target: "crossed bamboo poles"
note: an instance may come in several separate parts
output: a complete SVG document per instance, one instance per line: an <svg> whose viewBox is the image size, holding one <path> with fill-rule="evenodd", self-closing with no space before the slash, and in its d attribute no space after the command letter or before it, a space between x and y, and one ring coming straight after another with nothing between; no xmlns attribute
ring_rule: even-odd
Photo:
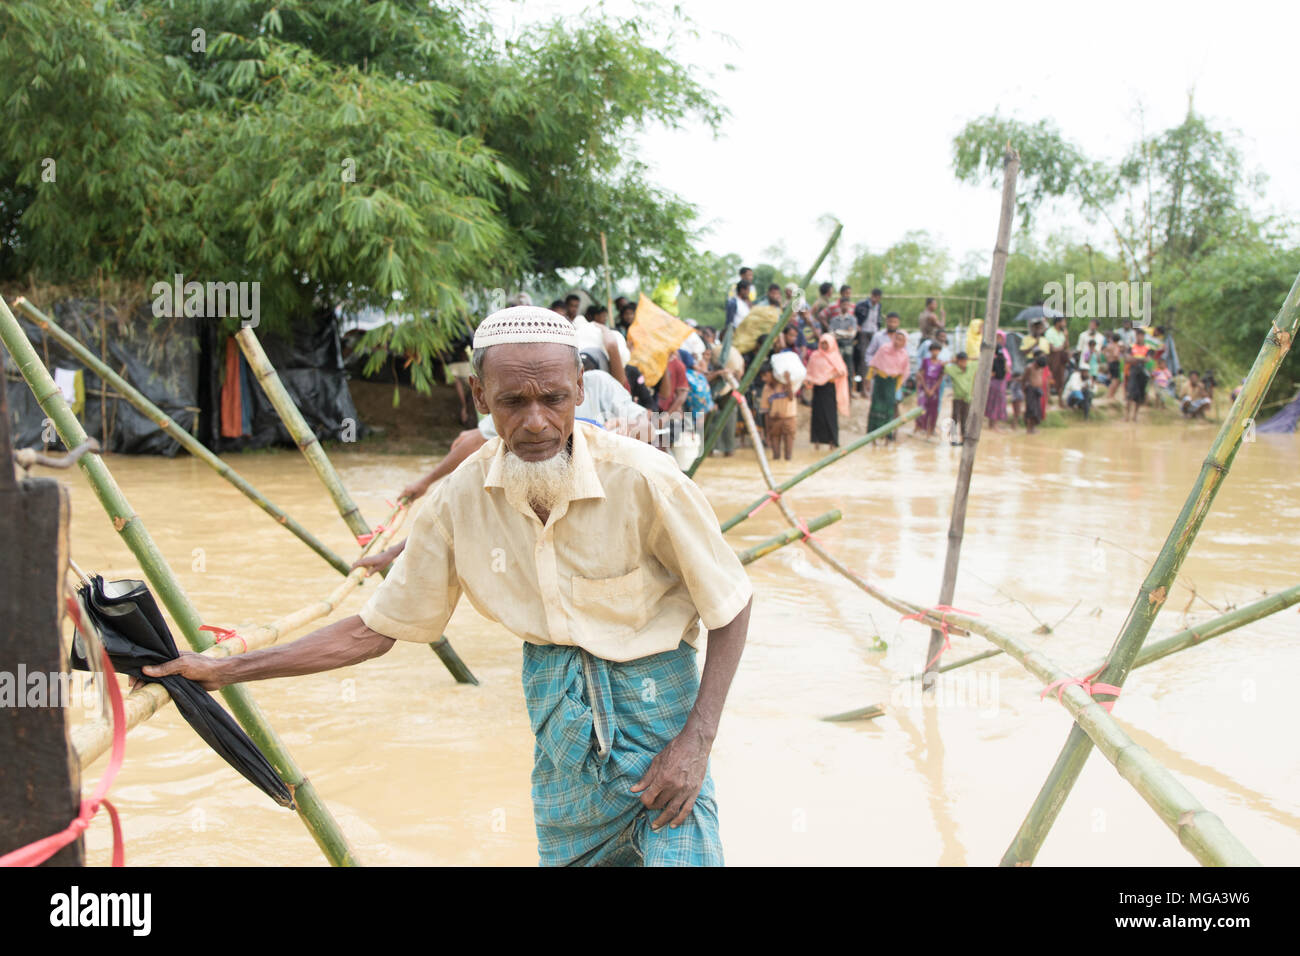
<svg viewBox="0 0 1300 956"><path fill-rule="evenodd" d="M983 635L1046 684L1060 687L1060 701L1090 737L1196 858L1206 865L1258 865L1251 853L1164 768L1132 740L1108 711L1108 705L1096 702L1069 673L1026 642L967 615L916 605L876 588L837 559L813 537L781 494L772 496L797 538L838 572L874 598L908 616L943 631L960 630ZM768 464L761 438L747 405L742 402L739 410L755 448L759 467L770 490L775 492L777 485ZM888 424L896 428L903 423L901 417Z"/></svg>
<svg viewBox="0 0 1300 956"><path fill-rule="evenodd" d="M1180 512L1138 592L1128 616L1096 680L1120 689L1140 654L1144 642L1234 460L1279 367L1300 331L1300 278L1299 274L1269 328L1246 381L1219 431ZM1093 741L1077 723L1002 861L1003 865L1031 865L1089 755ZM1100 694L1113 702L1116 694Z"/></svg>
<svg viewBox="0 0 1300 956"><path fill-rule="evenodd" d="M31 321L48 334L193 456L210 467L344 576L351 573L350 565L260 492L231 466L213 453L97 356L21 295L14 303ZM277 413L309 464L325 486L342 518L367 553L376 535L368 526L312 430L289 395L251 329L245 329L236 337ZM444 635L429 645L459 683L478 684L477 680L456 653Z"/></svg>
<svg viewBox="0 0 1300 956"><path fill-rule="evenodd" d="M799 535L807 546L855 584L882 603L946 633L955 630L982 635L1048 685L1058 689L1058 699L1076 720L1063 751L1002 863L1025 866L1032 862L1094 743L1132 785L1198 860L1207 865L1258 865L1254 857L1228 830L1118 725L1109 712L1117 695L1101 688L1121 688L1128 671L1300 602L1300 587L1288 589L1142 649L1143 642L1206 515L1270 383L1300 328L1300 280L1298 276L1267 336L1252 371L1214 443L1182 510L1143 585L1127 620L1107 660L1084 680L1073 676L1024 641L965 614L948 610L923 608L883 592L840 563L805 531ZM802 525L780 494L794 483L775 484L752 415L742 401L739 409L755 446L760 467L773 499L794 529ZM723 524L730 528L758 509L752 507ZM993 651L969 657L955 667L994 655Z"/></svg>
<svg viewBox="0 0 1300 956"><path fill-rule="evenodd" d="M217 642L202 628L203 621L152 538L97 452L83 455L77 462L121 537L135 555L153 590L157 593L191 648L202 653ZM236 683L219 691L237 720L266 756L293 794L298 814L328 860L334 865L354 865L358 862L340 827L245 687ZM0 297L0 337L43 411L48 415L64 444L71 449L87 441L84 429L5 302Z"/></svg>
<svg viewBox="0 0 1300 956"><path fill-rule="evenodd" d="M21 296L15 305L194 456L207 464L346 577L330 596L238 638L243 651L269 644L334 611L363 581L368 572L350 565L274 504L84 346ZM190 645L195 651L220 656L234 652L225 639L218 643L201 630L202 620L99 455L86 455L78 462L103 506ZM358 863L340 828L245 688L236 684L221 691L236 718L263 751L294 794L297 811L329 861L336 866ZM375 531L371 531L250 330L240 343L273 404L362 547L361 555L388 541L407 510L404 500ZM0 336L39 404L69 448L85 442L85 432L5 302L0 298ZM148 718L171 699L159 685L148 684L127 695L127 729ZM105 751L113 729L101 721L81 727L72 739L84 767ZM478 683L444 636L430 646L459 683Z"/></svg>

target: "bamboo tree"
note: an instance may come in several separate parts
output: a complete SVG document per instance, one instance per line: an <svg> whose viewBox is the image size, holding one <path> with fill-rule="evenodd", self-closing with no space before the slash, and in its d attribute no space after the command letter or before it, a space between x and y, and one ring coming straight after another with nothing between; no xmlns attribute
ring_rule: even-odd
<svg viewBox="0 0 1300 956"><path fill-rule="evenodd" d="M359 541L372 532L327 456L318 438L305 420L283 384L252 329L245 326L234 336L263 389L294 441L326 488L344 521ZM429 645L458 683L479 683L444 635Z"/></svg>
<svg viewBox="0 0 1300 956"><path fill-rule="evenodd" d="M723 398L719 406L715 424L709 427L699 455L687 471L687 475L692 477L705 458L709 455L720 436L729 403L733 403L745 393L793 313L794 297L785 306L777 323L769 333L745 372L738 387ZM807 288L825 259L838 240L842 231L842 224L837 223L825 246L801 282L800 291ZM724 334L723 361L730 347L730 341Z"/></svg>
<svg viewBox="0 0 1300 956"><path fill-rule="evenodd" d="M214 642L207 632L199 630L202 620L144 526L108 470L99 454L84 454L77 463L86 476L117 531L139 561L142 571L192 648L202 652ZM299 816L333 865L355 865L357 861L340 828L246 689L233 684L220 691L233 714L261 750L293 793ZM6 304L0 298L0 337L43 411L50 418L65 445L71 449L86 441L86 433Z"/></svg>
<svg viewBox="0 0 1300 956"><path fill-rule="evenodd" d="M888 422L851 443L836 450L775 487L772 491L778 494L782 494L817 472L902 426L923 414L924 409L919 406ZM763 503L772 499L772 495L768 494L759 498L721 524L721 531L726 532L751 516Z"/></svg>
<svg viewBox="0 0 1300 956"><path fill-rule="evenodd" d="M1231 467L1236 454L1279 367L1300 328L1300 276L1297 276L1263 343L1251 371L1215 439L1179 515L1140 588L1128 616L1107 657L1107 663L1097 680L1102 683L1122 687L1149 631ZM1092 743L1076 724L1031 809L1002 859L1002 865L1031 865L1090 753ZM1113 695L1098 695L1113 700Z"/></svg>
<svg viewBox="0 0 1300 956"><path fill-rule="evenodd" d="M21 295L13 305L96 374L126 400L192 455L206 464L341 573L349 574L350 565L320 541L293 518L271 502L227 463L213 453L92 352Z"/></svg>
<svg viewBox="0 0 1300 956"><path fill-rule="evenodd" d="M963 538L970 483L983 422L996 343L996 338L1015 202L1015 190L1019 167L1019 155L1008 143L1003 156L1004 177L999 224L992 262L980 351L971 403L968 414L950 521L946 557L938 604L949 606L954 597ZM944 641L944 632L932 630L926 657L926 670L931 671L940 658ZM925 689L934 685L932 677L922 682Z"/></svg>

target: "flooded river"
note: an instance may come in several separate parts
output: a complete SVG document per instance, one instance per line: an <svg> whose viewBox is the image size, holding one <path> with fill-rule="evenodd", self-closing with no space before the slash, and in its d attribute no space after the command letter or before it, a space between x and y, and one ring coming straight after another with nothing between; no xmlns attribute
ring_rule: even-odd
<svg viewBox="0 0 1300 956"><path fill-rule="evenodd" d="M757 594L747 650L728 702L712 762L729 864L996 864L1027 810L1071 726L1063 707L1040 699L1037 681L1003 655L952 673L937 706L923 707L896 682L923 666L928 630L891 613L792 545L749 566ZM250 685L255 697L341 823L362 861L374 864L536 864L529 794L532 742L521 696L519 641L462 603L446 631L483 686L457 686L427 647L400 643L385 657L348 670ZM1026 636L1074 673L1106 652L1207 451L1213 426L1115 424L984 436L976 469L955 604ZM1266 864L1300 865L1300 748L1292 725L1300 659L1300 617L1294 608L1134 672L1115 714L1125 727ZM239 626L269 621L327 593L339 575L197 460L117 457L108 463L208 624ZM128 864L322 864L306 829L213 756L170 707L133 732L112 797L123 816ZM845 518L818 535L841 559L894 593L925 605L936 603L959 448L909 438L892 447L861 450L794 489L788 498L807 519L838 506ZM1243 448L1151 637L1300 582L1295 546L1300 443L1294 436L1262 436ZM1193 858L1103 757L1094 753L1039 856L1039 865L1193 865ZM236 469L343 555L356 548L323 489L299 455L288 451L231 457ZM82 567L121 577L139 573L80 475L68 475L73 501L72 556ZM368 520L382 520L385 500L435 459L355 454L335 460ZM721 518L727 517L764 490L751 452L708 462L697 476ZM738 549L785 529L776 508L769 508L728 534ZM880 701L890 713L872 722L826 723L819 717ZM106 820L96 820L86 837L90 863L107 864L110 838ZM815 460L803 429L795 460L775 467L785 477ZM981 639L956 637L952 658L988 647ZM85 773L87 793L107 762L103 757ZM889 649L871 650L877 634Z"/></svg>

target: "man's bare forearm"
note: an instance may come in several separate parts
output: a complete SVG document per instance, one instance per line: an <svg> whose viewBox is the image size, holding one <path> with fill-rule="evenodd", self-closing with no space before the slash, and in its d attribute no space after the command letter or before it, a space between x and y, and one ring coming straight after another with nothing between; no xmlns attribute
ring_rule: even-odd
<svg viewBox="0 0 1300 956"><path fill-rule="evenodd" d="M217 666L214 678L223 685L249 681L305 675L353 665L386 653L396 642L366 626L357 614L323 627L292 643L266 648L214 662Z"/></svg>
<svg viewBox="0 0 1300 956"><path fill-rule="evenodd" d="M706 657L696 701L688 717L682 733L694 733L711 746L716 736L723 707L745 646L752 599L728 625L709 631Z"/></svg>

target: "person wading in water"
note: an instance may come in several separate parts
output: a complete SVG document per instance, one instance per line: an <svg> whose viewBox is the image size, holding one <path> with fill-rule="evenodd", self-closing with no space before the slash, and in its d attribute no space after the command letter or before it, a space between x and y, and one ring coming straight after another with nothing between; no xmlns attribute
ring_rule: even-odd
<svg viewBox="0 0 1300 956"><path fill-rule="evenodd" d="M745 645L753 588L701 490L678 469L672 458L641 442L574 419L584 394L574 326L549 310L514 306L486 318L474 334L472 392L479 411L491 414L498 433L428 495L416 513L406 548L360 613L324 627L295 642L218 660L191 653L145 672L155 677L178 672L211 690L236 682L307 674L360 663L388 652L397 640L426 643L438 639L463 592L481 614L522 638L524 696L536 740L532 795L542 865L723 865L709 757L724 703ZM701 675L694 646L707 628L708 651Z"/></svg>

